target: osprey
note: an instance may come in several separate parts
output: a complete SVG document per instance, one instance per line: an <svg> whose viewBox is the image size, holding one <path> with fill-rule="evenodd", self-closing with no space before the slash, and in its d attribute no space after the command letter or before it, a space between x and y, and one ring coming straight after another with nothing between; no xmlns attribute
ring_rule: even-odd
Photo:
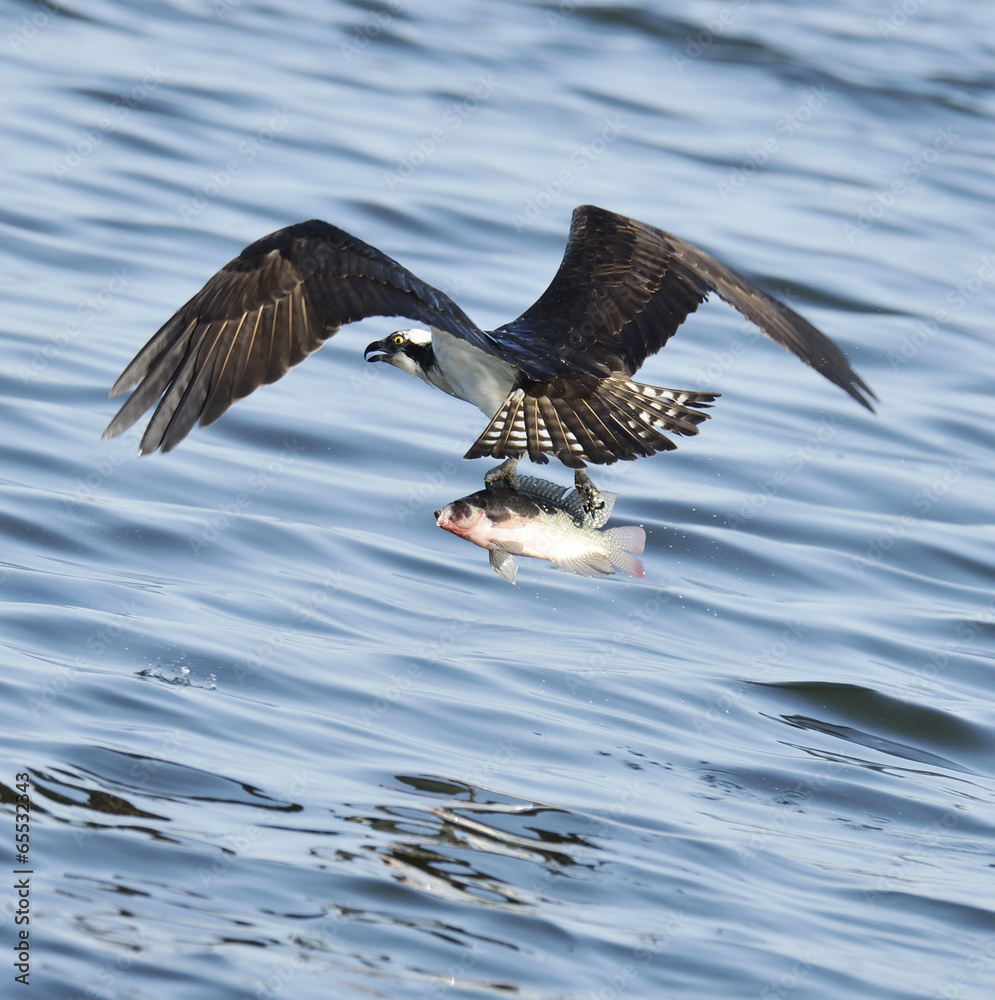
<svg viewBox="0 0 995 1000"><path fill-rule="evenodd" d="M451 299L372 246L323 221L313 220L286 227L253 243L215 275L145 345L111 388L112 397L138 385L105 430L104 439L122 433L158 402L140 443L139 454L174 448L198 421L205 427L218 419L235 401L284 375L345 325L375 315L408 317L427 327L399 331L366 347L367 361L388 363L480 408L490 421L465 456L506 459L484 478L488 485L502 479L515 489L515 466L524 457L545 465L550 454L575 471L575 483L590 510L602 504L583 468L633 459L676 447L667 434L694 435L717 394L648 386L631 379L649 355L658 352L712 291L757 325L766 336L798 356L870 410L874 394L850 366L842 350L804 318L698 248L662 230L591 205L575 209L564 257L548 289L518 318L492 331L481 330Z"/></svg>

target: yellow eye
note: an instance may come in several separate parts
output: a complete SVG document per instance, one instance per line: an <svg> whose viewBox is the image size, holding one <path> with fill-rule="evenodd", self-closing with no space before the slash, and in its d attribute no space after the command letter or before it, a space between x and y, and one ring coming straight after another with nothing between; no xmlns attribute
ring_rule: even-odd
<svg viewBox="0 0 995 1000"><path fill-rule="evenodd" d="M403 335L399 334L392 335L391 341L394 346L400 347L405 343L405 339Z"/></svg>

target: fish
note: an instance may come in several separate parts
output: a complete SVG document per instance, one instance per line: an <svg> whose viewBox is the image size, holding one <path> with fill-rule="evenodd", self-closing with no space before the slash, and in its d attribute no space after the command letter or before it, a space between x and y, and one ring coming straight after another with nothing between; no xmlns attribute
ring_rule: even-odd
<svg viewBox="0 0 995 1000"><path fill-rule="evenodd" d="M644 567L635 556L643 554L646 536L643 527L632 525L604 529L619 494L600 491L605 505L592 512L587 511L576 489L528 476L517 475L514 490L507 485L493 484L480 491L452 502L434 513L439 527L488 550L491 567L507 582L516 585L518 566L513 556L526 556L548 560L558 569L588 577L602 577L616 574L616 568L632 577L644 579Z"/></svg>

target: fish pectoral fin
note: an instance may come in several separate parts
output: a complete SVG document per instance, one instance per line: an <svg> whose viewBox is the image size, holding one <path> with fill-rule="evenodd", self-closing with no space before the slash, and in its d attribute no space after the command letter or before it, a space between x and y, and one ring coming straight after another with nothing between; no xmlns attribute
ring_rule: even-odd
<svg viewBox="0 0 995 1000"><path fill-rule="evenodd" d="M597 552L591 552L584 555L554 561L554 565L560 569L578 575L589 577L596 577L614 575L615 571L610 560L604 554Z"/></svg>
<svg viewBox="0 0 995 1000"><path fill-rule="evenodd" d="M523 555L523 547L522 543L515 541L499 541L494 543L494 550L515 555Z"/></svg>
<svg viewBox="0 0 995 1000"><path fill-rule="evenodd" d="M492 549L489 554L490 565L500 577L513 585L516 585L518 567L513 557L509 552L498 549Z"/></svg>

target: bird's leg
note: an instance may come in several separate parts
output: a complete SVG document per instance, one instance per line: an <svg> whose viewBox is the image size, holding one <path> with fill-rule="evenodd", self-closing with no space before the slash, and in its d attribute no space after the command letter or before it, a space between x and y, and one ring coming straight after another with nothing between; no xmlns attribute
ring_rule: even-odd
<svg viewBox="0 0 995 1000"><path fill-rule="evenodd" d="M589 514L604 508L605 502L602 496L591 480L584 469L576 469L575 474L575 488L581 499L584 510Z"/></svg>
<svg viewBox="0 0 995 1000"><path fill-rule="evenodd" d="M484 478L485 488L492 488L495 484L503 482L512 490L518 491L518 478L516 474L517 463L521 460L517 458L508 458L502 464L486 473Z"/></svg>

